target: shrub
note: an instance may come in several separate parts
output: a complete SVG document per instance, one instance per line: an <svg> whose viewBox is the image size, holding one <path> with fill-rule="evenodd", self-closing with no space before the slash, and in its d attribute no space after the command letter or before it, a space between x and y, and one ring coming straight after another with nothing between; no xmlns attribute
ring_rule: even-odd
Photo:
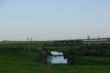
<svg viewBox="0 0 110 73"><path fill-rule="evenodd" d="M68 58L69 65L70 64L76 64L78 61L78 55L76 50L74 49L68 49L68 50L64 52L66 58Z"/></svg>

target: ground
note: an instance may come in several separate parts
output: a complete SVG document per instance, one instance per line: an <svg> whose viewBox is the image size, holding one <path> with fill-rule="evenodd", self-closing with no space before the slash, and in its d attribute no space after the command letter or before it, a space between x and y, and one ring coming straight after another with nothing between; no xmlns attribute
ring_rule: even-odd
<svg viewBox="0 0 110 73"><path fill-rule="evenodd" d="M40 63L39 62L38 58L39 59L42 57L36 56L36 54L33 55L33 54L30 55L15 55L17 56L13 55L0 55L0 73L110 73L110 58L108 57L104 58L106 57L82 57L81 60L81 65L48 65ZM88 61L88 64L86 61L88 60L92 61L95 63L93 64L92 64ZM101 61L101 63L98 63L98 61ZM106 63L107 61L108 63L108 64ZM96 59L96 62L93 61L95 61Z"/></svg>

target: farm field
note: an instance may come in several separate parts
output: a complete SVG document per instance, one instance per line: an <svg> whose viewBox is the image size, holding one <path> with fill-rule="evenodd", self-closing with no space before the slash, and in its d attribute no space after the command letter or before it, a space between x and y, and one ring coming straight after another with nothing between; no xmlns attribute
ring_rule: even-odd
<svg viewBox="0 0 110 73"><path fill-rule="evenodd" d="M0 73L110 73L110 58L108 57L99 57L89 56L85 56L81 57L79 63L81 64L75 65L48 65L39 63L39 59L41 58L39 54L34 53L29 55L25 54L11 55L2 55L1 53L0 58Z"/></svg>

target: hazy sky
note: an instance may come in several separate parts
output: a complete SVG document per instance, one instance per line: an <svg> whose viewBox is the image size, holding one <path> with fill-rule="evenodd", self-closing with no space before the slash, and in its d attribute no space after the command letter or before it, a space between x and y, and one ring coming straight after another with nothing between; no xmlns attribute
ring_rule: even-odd
<svg viewBox="0 0 110 73"><path fill-rule="evenodd" d="M53 40L58 39L56 40L63 39L69 39L82 38L86 38L88 34L89 35L92 37L99 37L97 36L106 37L110 37L110 0L0 0L0 40L25 40L27 36L32 37L33 37L34 40Z"/></svg>

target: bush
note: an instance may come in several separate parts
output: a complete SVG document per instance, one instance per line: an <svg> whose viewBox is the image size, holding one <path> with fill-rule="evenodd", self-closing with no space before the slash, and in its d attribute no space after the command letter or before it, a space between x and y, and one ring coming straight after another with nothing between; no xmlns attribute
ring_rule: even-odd
<svg viewBox="0 0 110 73"><path fill-rule="evenodd" d="M64 52L65 56L68 60L69 64L76 64L78 61L78 55L76 50L74 49L68 49L68 50Z"/></svg>

